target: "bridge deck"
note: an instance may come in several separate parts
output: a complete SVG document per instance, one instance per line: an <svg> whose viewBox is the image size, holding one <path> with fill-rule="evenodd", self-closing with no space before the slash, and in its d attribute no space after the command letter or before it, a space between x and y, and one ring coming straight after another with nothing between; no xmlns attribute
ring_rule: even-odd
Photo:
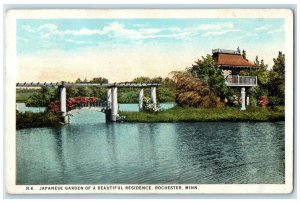
<svg viewBox="0 0 300 203"><path fill-rule="evenodd" d="M145 87L157 87L161 85L158 83L136 83L130 82L110 83L78 83L58 82L43 82L45 83L35 82L28 83L24 82L26 83L16 83L16 87L56 87L60 86L71 87L103 87L107 88L114 87L132 87L136 88Z"/></svg>

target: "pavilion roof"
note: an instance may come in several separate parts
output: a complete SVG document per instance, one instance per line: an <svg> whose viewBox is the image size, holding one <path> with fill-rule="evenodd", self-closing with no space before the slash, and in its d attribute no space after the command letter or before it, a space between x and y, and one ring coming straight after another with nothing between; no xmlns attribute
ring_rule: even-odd
<svg viewBox="0 0 300 203"><path fill-rule="evenodd" d="M213 56L215 63L219 66L224 66L241 67L245 67L256 68L257 66L252 62L247 59L243 58L243 56L239 54L223 53L214 53Z"/></svg>

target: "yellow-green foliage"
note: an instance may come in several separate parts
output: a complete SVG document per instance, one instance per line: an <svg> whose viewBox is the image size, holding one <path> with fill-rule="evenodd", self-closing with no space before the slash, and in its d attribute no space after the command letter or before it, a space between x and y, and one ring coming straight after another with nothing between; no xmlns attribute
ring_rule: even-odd
<svg viewBox="0 0 300 203"><path fill-rule="evenodd" d="M188 73L184 72L175 72L174 76L176 83L176 90L175 95L176 101L180 106L197 107L211 108L220 107L223 105L219 97L216 96L211 90L208 85L203 82L202 80L197 77L195 77Z"/></svg>

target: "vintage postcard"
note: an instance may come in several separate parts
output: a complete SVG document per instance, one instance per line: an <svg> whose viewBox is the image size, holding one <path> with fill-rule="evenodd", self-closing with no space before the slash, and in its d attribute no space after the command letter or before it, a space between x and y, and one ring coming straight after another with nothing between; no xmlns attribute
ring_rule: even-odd
<svg viewBox="0 0 300 203"><path fill-rule="evenodd" d="M172 194L285 194L293 192L293 42L293 11L286 9L87 9L83 10L61 9L10 10L5 13L5 190L10 194Z"/></svg>

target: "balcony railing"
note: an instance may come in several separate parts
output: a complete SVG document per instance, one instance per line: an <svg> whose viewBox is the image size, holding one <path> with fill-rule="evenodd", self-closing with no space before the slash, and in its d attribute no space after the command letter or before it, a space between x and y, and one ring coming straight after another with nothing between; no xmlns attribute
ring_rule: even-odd
<svg viewBox="0 0 300 203"><path fill-rule="evenodd" d="M212 51L213 55L215 53L219 53L234 54L240 54L240 52L234 50L220 49L213 49Z"/></svg>
<svg viewBox="0 0 300 203"><path fill-rule="evenodd" d="M234 75L230 75L225 78L226 82L226 85L229 86L257 86L257 76L244 76Z"/></svg>

